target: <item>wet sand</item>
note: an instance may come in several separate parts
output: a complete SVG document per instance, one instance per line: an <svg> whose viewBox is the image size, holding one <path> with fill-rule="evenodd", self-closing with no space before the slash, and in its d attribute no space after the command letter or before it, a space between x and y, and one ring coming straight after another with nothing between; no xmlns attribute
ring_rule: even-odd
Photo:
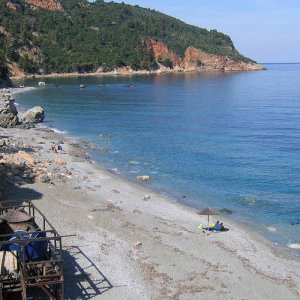
<svg viewBox="0 0 300 300"><path fill-rule="evenodd" d="M50 179L47 183L38 182L18 185L7 192L7 199L19 202L32 200L42 211L62 235L74 234L76 236L63 239L65 264L65 291L66 299L300 299L300 262L283 252L270 246L267 241L255 233L239 226L220 216L211 219L223 221L230 231L220 233L208 233L197 228L200 223L206 224L207 217L198 215L196 210L183 206L137 184L125 180L99 166L91 163L85 157L85 150L76 144L71 138L61 134L37 129L0 129L0 136L7 136L7 150L10 145L17 145L17 149L23 149L45 169ZM57 143L61 140L65 141L62 145L64 153L56 153L51 150L52 142ZM4 152L5 148L0 148L0 152Z"/></svg>

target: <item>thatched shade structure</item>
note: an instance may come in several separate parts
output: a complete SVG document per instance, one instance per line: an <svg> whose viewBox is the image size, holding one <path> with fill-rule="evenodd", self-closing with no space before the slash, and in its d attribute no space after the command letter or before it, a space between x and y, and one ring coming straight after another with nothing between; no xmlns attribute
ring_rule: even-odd
<svg viewBox="0 0 300 300"><path fill-rule="evenodd" d="M5 220L9 223L20 223L29 221L33 219L33 217L29 215L24 211L19 210L15 209L9 209L5 214L0 217Z"/></svg>
<svg viewBox="0 0 300 300"><path fill-rule="evenodd" d="M206 208L196 214L203 215L207 215L208 217L208 227L209 225L209 216L212 215L218 215L218 212L217 212L212 209L207 207L208 208Z"/></svg>

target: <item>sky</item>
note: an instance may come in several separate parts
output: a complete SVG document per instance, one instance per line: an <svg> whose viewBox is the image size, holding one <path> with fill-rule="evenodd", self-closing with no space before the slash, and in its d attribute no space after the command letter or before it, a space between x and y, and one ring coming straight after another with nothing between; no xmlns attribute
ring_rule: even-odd
<svg viewBox="0 0 300 300"><path fill-rule="evenodd" d="M190 24L209 29L215 29L229 35L232 39L236 48L240 53L257 61L262 63L275 62L300 62L300 0L124 0L125 3L153 9L170 15ZM114 2L123 2L115 0Z"/></svg>

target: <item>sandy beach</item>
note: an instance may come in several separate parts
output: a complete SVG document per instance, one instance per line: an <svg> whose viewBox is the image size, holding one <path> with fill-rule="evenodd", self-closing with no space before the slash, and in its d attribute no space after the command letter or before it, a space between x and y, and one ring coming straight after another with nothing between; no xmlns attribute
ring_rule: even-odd
<svg viewBox="0 0 300 300"><path fill-rule="evenodd" d="M86 150L70 137L49 130L12 128L0 130L0 136L6 140L6 146L0 148L1 155L9 155L24 151L29 155L28 165L33 168L40 168L48 176L46 180L36 180L32 183L16 183L14 187L7 189L5 199L18 202L31 201L39 207L62 235L74 235L63 240L65 265L65 299L299 299L300 291L300 262L280 250L269 247L268 242L253 232L244 229L221 216L216 216L211 219L223 221L230 231L220 233L209 233L198 229L199 224L206 224L208 217L198 215L196 210L178 204L142 186L125 180L86 159ZM53 142L57 143L63 139L63 153L56 153L50 149Z"/></svg>

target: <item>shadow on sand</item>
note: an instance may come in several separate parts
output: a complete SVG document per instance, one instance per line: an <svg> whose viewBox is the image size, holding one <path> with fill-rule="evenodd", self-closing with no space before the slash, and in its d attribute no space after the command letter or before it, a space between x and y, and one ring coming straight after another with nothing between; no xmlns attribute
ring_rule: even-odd
<svg viewBox="0 0 300 300"><path fill-rule="evenodd" d="M103 294L113 288L113 286L103 273L99 269L93 262L79 247L75 246L68 246L67 250L63 250L64 266L65 287L64 289L65 299L73 300L74 299L84 299L82 300L92 299ZM33 289L28 291L28 300L40 300L49 299L41 290L37 289Z"/></svg>
<svg viewBox="0 0 300 300"><path fill-rule="evenodd" d="M105 276L93 262L79 247L75 246L70 246L67 250L63 250L64 263L65 269L65 299L90 299L102 294L113 288L113 286L106 276Z"/></svg>

